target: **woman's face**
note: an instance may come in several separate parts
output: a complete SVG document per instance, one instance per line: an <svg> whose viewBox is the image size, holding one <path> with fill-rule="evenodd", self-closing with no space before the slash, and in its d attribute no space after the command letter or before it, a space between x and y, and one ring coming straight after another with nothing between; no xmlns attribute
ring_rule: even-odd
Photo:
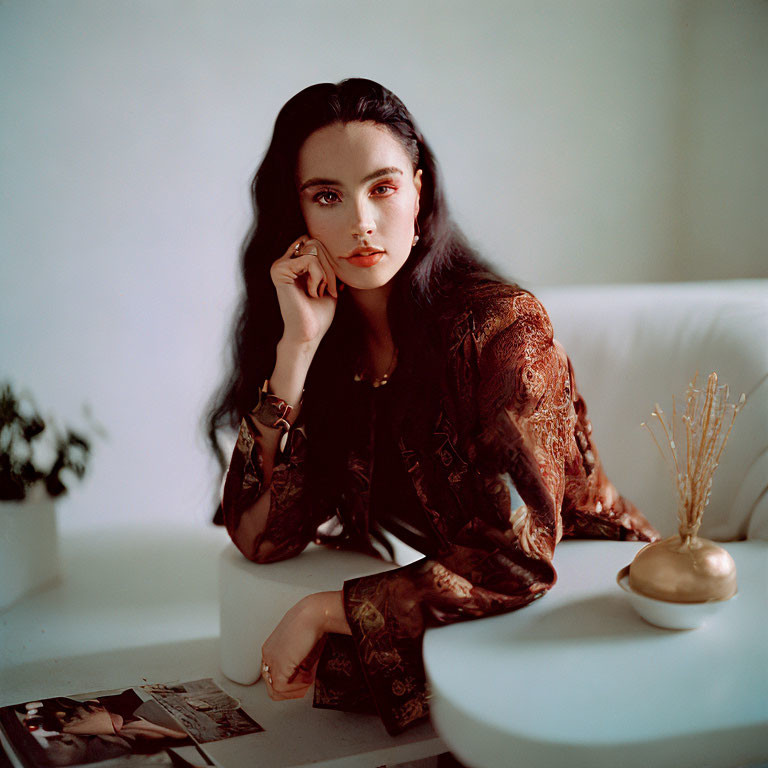
<svg viewBox="0 0 768 768"><path fill-rule="evenodd" d="M401 144L386 127L375 122L336 123L318 130L309 136L300 149L297 166L297 184L301 208L309 236L321 241L329 252L334 270L341 281L354 288L365 289L383 286L390 281L407 260L412 247L421 186L421 170L414 172L410 158ZM361 256L354 255L360 248L368 252Z"/></svg>

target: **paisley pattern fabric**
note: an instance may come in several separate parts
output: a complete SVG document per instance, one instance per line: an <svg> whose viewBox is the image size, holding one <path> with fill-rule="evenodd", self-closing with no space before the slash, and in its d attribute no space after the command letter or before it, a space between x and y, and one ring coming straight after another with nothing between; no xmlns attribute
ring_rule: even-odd
<svg viewBox="0 0 768 768"><path fill-rule="evenodd" d="M333 643L320 666L314 700L317 706L343 706L343 700L369 700L364 691L347 695L322 675L322 669L363 669L364 683L389 733L397 733L429 714L421 649L425 628L511 611L542 597L557 581L552 562L555 545L564 537L591 537L652 541L659 535L631 503L621 497L605 475L591 436L591 425L567 355L556 341L546 311L535 297L521 289L494 283L468 297L443 330L450 352L441 390L435 394L433 409L423 408L400 420L396 444L422 513L413 522L424 542L425 557L408 566L346 582L343 587L345 609L356 659L345 666L341 661L343 642ZM258 540L246 544L236 535L241 516L265 489L254 420L244 417L225 484L223 510L228 531L246 556L265 563L296 555L318 535L318 527L336 515L347 525L345 545L378 555L371 541L369 515L374 432L349 453L347 483L336 509L322 509L303 496L303 468L307 438L298 419L276 461L271 482L271 505L266 528Z"/></svg>

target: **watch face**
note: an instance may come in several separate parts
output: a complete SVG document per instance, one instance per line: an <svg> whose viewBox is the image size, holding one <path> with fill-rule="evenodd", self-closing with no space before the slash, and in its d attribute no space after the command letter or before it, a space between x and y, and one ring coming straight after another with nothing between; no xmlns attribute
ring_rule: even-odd
<svg viewBox="0 0 768 768"><path fill-rule="evenodd" d="M261 419L267 424L272 425L282 418L281 410L273 403L267 400L260 406L259 410Z"/></svg>
<svg viewBox="0 0 768 768"><path fill-rule="evenodd" d="M274 395L268 395L266 402L274 413L282 417L286 413L290 411L290 406L282 399Z"/></svg>
<svg viewBox="0 0 768 768"><path fill-rule="evenodd" d="M267 394L262 401L253 412L255 417L264 425L274 428L283 428L287 429L289 425L284 417L292 410L282 399L274 395Z"/></svg>

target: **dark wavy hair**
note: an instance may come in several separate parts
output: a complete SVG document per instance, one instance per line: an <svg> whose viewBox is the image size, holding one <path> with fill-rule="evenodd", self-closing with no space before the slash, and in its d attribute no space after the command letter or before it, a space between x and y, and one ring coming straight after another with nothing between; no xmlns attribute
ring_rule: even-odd
<svg viewBox="0 0 768 768"><path fill-rule="evenodd" d="M269 268L281 256L289 244L306 231L295 180L298 153L306 139L315 131L331 124L367 120L387 127L411 159L414 171L422 169L422 183L418 221L421 238L394 279L387 310L393 337L398 350L398 366L403 366L417 386L412 387L412 398L427 398L436 392L436 376L446 355L438 321L455 306L459 293L481 283L504 282L475 252L449 217L437 164L430 148L403 102L385 87L369 79L351 78L340 82L315 84L299 92L284 105L277 117L271 142L251 185L255 220L241 251L243 290L231 334L231 361L228 373L209 405L206 416L207 438L223 472L227 464L217 437L221 429L236 429L243 415L254 408L257 390L274 369L277 344L283 333L283 322ZM349 293L340 293L333 322L318 348L307 375L302 410L308 439L307 483L321 499L338 489L349 431L337 429L339 417L343 420L355 358L362 342ZM216 524L223 518L217 500Z"/></svg>

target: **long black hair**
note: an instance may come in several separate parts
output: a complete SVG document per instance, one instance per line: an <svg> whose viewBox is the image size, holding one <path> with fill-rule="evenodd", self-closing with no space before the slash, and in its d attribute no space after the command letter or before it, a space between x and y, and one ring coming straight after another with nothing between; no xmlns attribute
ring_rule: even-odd
<svg viewBox="0 0 768 768"><path fill-rule="evenodd" d="M458 294L475 284L504 281L478 256L449 217L435 158L407 108L393 92L369 79L351 78L340 82L316 84L299 92L284 105L277 117L271 142L252 183L254 222L242 248L241 265L244 286L231 334L231 363L225 379L211 401L206 417L208 440L223 472L227 464L217 437L222 428L236 429L243 415L254 407L259 387L270 376L276 361L276 347L283 333L283 322L270 272L271 264L283 255L287 246L306 231L295 182L295 173L300 147L314 131L337 122L370 121L386 126L405 149L415 170L422 169L422 182L418 220L420 239L393 280L387 311L400 366L404 366L424 393L435 390L435 374L444 355L437 321ZM338 418L344 418L345 387L352 378L351 367L361 344L348 292L341 292L332 324L319 346L308 372L302 409L308 436L307 481L320 494L337 486L343 460L345 430L338 429ZM223 522L219 509L213 522Z"/></svg>

